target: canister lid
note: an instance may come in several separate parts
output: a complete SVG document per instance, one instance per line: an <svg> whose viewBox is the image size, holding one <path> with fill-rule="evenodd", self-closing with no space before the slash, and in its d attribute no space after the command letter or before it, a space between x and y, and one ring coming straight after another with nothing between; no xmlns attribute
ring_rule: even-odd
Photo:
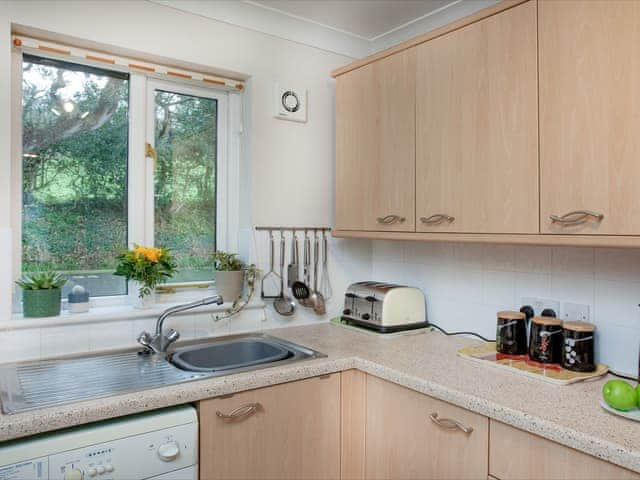
<svg viewBox="0 0 640 480"><path fill-rule="evenodd" d="M497 317L500 319L511 320L523 320L527 317L524 313L515 311L501 311L497 313Z"/></svg>
<svg viewBox="0 0 640 480"><path fill-rule="evenodd" d="M564 329L573 331L582 332L592 332L596 329L595 325L587 322L579 321L567 321L562 324Z"/></svg>
<svg viewBox="0 0 640 480"><path fill-rule="evenodd" d="M541 325L555 326L559 326L563 323L562 322L561 320L555 317L537 316L532 318L532 322Z"/></svg>

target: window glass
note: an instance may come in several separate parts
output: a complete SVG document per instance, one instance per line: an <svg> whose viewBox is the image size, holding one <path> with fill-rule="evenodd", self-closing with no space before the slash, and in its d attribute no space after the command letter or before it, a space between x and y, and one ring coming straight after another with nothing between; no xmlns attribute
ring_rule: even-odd
<svg viewBox="0 0 640 480"><path fill-rule="evenodd" d="M113 276L116 253L127 246L127 193L129 75L26 55L23 60L22 102L23 118L23 164L22 269L24 273L48 270L60 271L69 277L63 296L75 283L86 286L92 296L125 294L126 286L123 278Z"/></svg>
<svg viewBox="0 0 640 480"><path fill-rule="evenodd" d="M212 280L212 255L216 248L216 185L218 109L217 100L167 91L155 90L155 145L158 156L154 179L155 187L155 214L154 221L155 245L172 248L179 266L179 273L171 280L176 282Z"/></svg>

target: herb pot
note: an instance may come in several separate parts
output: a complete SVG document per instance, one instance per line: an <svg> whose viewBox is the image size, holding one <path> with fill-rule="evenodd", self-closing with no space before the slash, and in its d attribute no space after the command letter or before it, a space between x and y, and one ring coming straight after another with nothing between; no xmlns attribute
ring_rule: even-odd
<svg viewBox="0 0 640 480"><path fill-rule="evenodd" d="M149 309L156 305L156 294L155 289L152 289L151 293L141 298L139 296L139 290L142 285L141 282L130 280L128 284L128 295L130 300L133 307L139 309Z"/></svg>
<svg viewBox="0 0 640 480"><path fill-rule="evenodd" d="M244 270L239 270L235 271L215 271L214 274L215 285L217 293L222 297L225 302L233 302L237 300L242 296L244 284Z"/></svg>
<svg viewBox="0 0 640 480"><path fill-rule="evenodd" d="M51 289L45 289L31 290L29 289L23 290L23 316L26 318L34 318L59 316L61 308L61 288L53 288Z"/></svg>
<svg viewBox="0 0 640 480"><path fill-rule="evenodd" d="M563 333L562 323L560 319L553 317L534 317L532 320L530 337L529 354L530 359L536 362L547 364L560 364L562 356L563 342L562 331Z"/></svg>

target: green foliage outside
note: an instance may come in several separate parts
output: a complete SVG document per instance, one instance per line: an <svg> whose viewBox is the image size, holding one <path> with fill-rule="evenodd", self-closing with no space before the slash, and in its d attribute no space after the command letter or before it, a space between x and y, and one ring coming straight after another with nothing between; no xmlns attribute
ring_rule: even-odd
<svg viewBox="0 0 640 480"><path fill-rule="evenodd" d="M28 56L23 64L23 251L22 268L24 272L55 270L68 272L89 271L112 272L116 265L116 255L127 247L128 171L128 78L113 76L94 70L84 70L59 64L49 65ZM158 159L155 175L156 245L169 248L175 253L178 269L212 268L211 252L215 251L215 199L217 104L212 100L158 92L156 114L157 119L156 140Z"/></svg>

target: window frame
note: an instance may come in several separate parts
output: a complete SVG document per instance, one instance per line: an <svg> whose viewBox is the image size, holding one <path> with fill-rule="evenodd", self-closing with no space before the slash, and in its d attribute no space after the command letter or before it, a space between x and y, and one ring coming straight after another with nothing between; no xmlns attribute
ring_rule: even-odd
<svg viewBox="0 0 640 480"><path fill-rule="evenodd" d="M218 122L216 184L216 249L237 252L238 248L240 168L242 121L242 94L215 87L208 88L194 85L187 80L176 79L169 81L155 77L151 74L128 71L129 75L128 188L128 243L153 244L154 208L154 171L153 160L145 156L145 141L154 147L155 141L154 123L150 118L155 106L154 90L160 87L164 90L216 99L218 103ZM13 281L21 275L22 243L22 76L23 52L15 50L12 54L12 91L16 92L12 99L12 156L9 162L11 170L11 272L10 285L0 285L12 291L12 310L16 315L22 312L19 290ZM180 289L179 293L162 293L159 302L186 301L203 297L202 282L171 283L172 287ZM92 305L98 307L129 305L131 293L121 295L91 297ZM43 52L38 56L79 64L86 63ZM122 69L85 62L90 66L121 72Z"/></svg>

